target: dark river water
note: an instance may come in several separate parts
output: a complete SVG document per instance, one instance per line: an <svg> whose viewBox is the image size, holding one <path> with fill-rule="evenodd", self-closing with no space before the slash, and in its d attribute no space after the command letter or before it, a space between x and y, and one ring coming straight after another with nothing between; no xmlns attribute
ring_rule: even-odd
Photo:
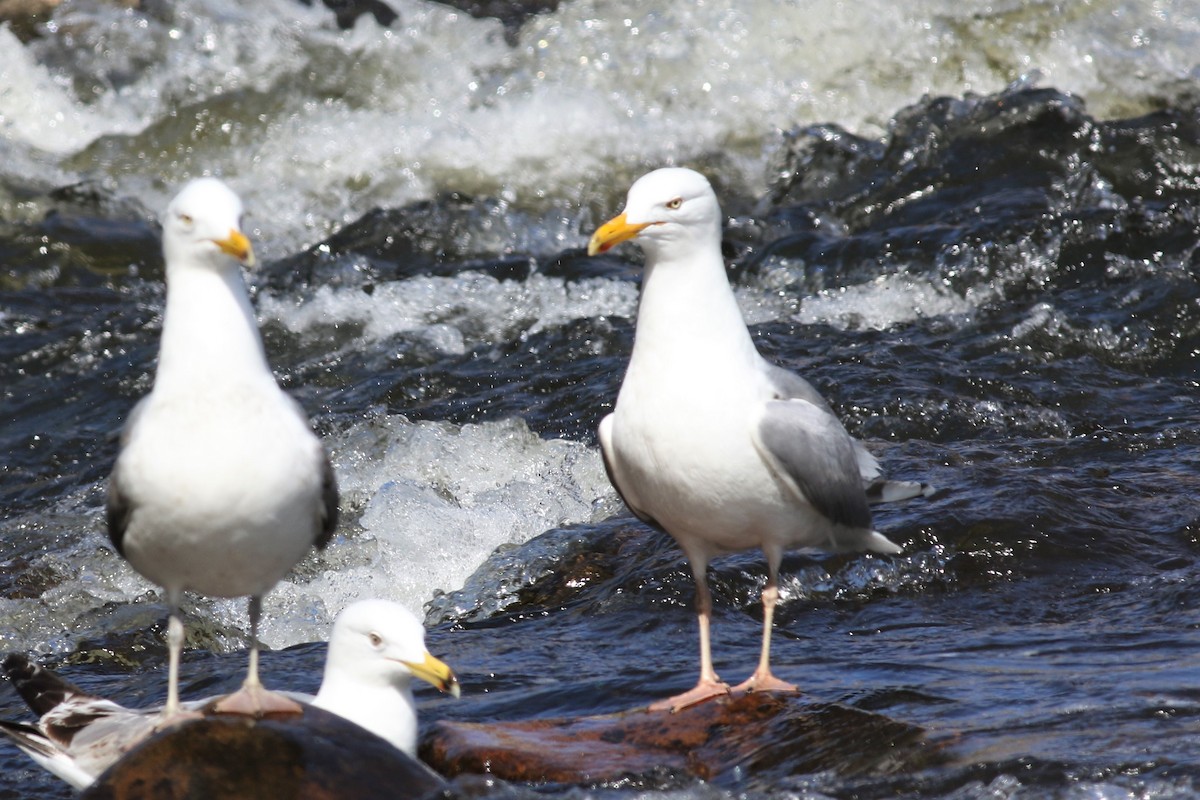
<svg viewBox="0 0 1200 800"><path fill-rule="evenodd" d="M775 797L1093 798L1192 797L1200 793L1200 98L1194 77L1198 24L1173 3L991 6L750 2L740 11L681 2L650 13L632 3L569 2L516 28L423 2L395 3L401 18L387 31L368 19L343 32L329 12L277 0L249 6L209 0L190 8L129 11L69 2L28 43L0 28L0 645L34 655L86 688L135 706L163 700L166 611L159 595L107 546L102 497L122 421L152 380L163 296L157 215L185 178L212 170L244 195L262 264L250 278L273 366L327 441L342 489L342 522L333 545L305 562L266 601L264 679L274 687L315 691L331 617L356 596L388 596L426 614L430 649L459 671L463 698L419 692L422 720L503 720L612 713L691 687L697 665L691 577L675 544L631 518L605 480L594 430L615 399L632 341L641 257L634 246L589 259L582 247L640 173L671 162L703 170L722 197L729 275L762 352L811 379L892 476L931 482L934 496L875 510L876 528L905 548L901 556L790 554L784 564L773 651L774 670L817 701L842 704L924 730L922 744L871 741L813 761L785 755L704 782L658 771L611 786L493 787L495 795L644 798ZM749 552L713 564L715 668L740 682L757 658L763 560ZM191 597L182 690L189 697L235 688L244 671L244 603ZM14 748L0 743L0 798L71 797ZM28 718L16 693L2 691L0 717Z"/></svg>

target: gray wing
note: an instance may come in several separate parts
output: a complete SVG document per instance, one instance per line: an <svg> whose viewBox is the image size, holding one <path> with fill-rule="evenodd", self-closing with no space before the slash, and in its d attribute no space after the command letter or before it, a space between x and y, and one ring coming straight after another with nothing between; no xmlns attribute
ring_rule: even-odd
<svg viewBox="0 0 1200 800"><path fill-rule="evenodd" d="M119 488L119 465L114 467L109 479L106 504L106 519L109 538L119 555L124 556L123 545L123 539L131 517L133 509L131 501Z"/></svg>
<svg viewBox="0 0 1200 800"><path fill-rule="evenodd" d="M768 401L757 431L757 443L764 458L775 471L793 485L805 500L831 521L849 527L870 530L872 521L852 440L835 416L806 399Z"/></svg>
<svg viewBox="0 0 1200 800"><path fill-rule="evenodd" d="M934 491L933 487L923 482L890 480L883 477L877 460L860 441L850 437L863 486L870 504L897 502L921 496L930 496ZM798 399L807 401L836 419L836 415L826 400L807 380L783 368L768 364L768 377L779 399ZM839 420L837 425L844 429Z"/></svg>
<svg viewBox="0 0 1200 800"><path fill-rule="evenodd" d="M321 444L319 435L312 430L309 418L302 405L294 397L280 389L280 393L298 419L316 439L320 453L322 482L320 503L317 511L319 523L313 545L318 549L324 549L332 539L339 517L339 492L335 474L328 453Z"/></svg>
<svg viewBox="0 0 1200 800"><path fill-rule="evenodd" d="M775 392L777 399L797 399L807 401L837 421L839 426L844 428L832 408L816 388L805 379L783 368L773 365L768 365L768 378ZM864 485L869 485L881 476L877 460L862 443L850 437L858 466Z"/></svg>
<svg viewBox="0 0 1200 800"><path fill-rule="evenodd" d="M831 416L837 418L832 408L820 393L810 382L796 374L781 367L767 363L767 376L779 399L798 399L805 400Z"/></svg>
<svg viewBox="0 0 1200 800"><path fill-rule="evenodd" d="M119 478L120 470L120 453L109 479L106 503L106 520L109 537L118 554L124 556L123 547L124 536L134 509L130 498L121 491ZM119 447L123 450L129 439L130 435L149 399L148 395L135 405L120 433Z"/></svg>
<svg viewBox="0 0 1200 800"><path fill-rule="evenodd" d="M0 720L0 733L6 736L16 745L26 751L40 755L44 758L52 758L61 751L35 726L25 723L7 720Z"/></svg>
<svg viewBox="0 0 1200 800"><path fill-rule="evenodd" d="M153 731L157 718L156 713L141 713L88 693L49 670L31 661L21 653L9 653L0 668L33 712L40 716L39 727L11 725L3 731L34 757L41 756L43 766L77 787L86 785L130 747Z"/></svg>
<svg viewBox="0 0 1200 800"><path fill-rule="evenodd" d="M318 549L323 549L331 540L339 519L339 494L335 474L327 453L322 451L323 461L322 467L323 475L321 518L321 524L317 538L314 544Z"/></svg>
<svg viewBox="0 0 1200 800"><path fill-rule="evenodd" d="M22 723L5 720L0 720L0 733L8 739L44 769L66 782L77 790L81 791L89 787L94 780L95 775L78 765L73 757L49 739L36 727Z"/></svg>
<svg viewBox="0 0 1200 800"><path fill-rule="evenodd" d="M612 414L608 414L601 422L598 431L598 439L600 443L602 456L607 476L611 484L627 507L639 520L660 530L665 532L661 525L646 512L638 508L630 499L627 493L623 491L619 480L611 439Z"/></svg>

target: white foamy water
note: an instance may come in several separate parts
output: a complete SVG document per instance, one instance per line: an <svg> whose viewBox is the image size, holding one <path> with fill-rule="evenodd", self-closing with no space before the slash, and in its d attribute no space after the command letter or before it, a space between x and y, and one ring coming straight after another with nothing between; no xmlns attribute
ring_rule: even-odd
<svg viewBox="0 0 1200 800"><path fill-rule="evenodd" d="M264 257L293 253L376 207L395 207L450 191L500 196L511 210L555 221L513 247L540 253L582 244L597 216L613 213L631 178L653 166L718 157L725 175L739 175L751 192L762 185L782 128L832 121L862 135L882 135L892 114L926 94L986 93L1032 73L1045 85L1076 92L1099 117L1139 113L1186 90L1196 76L1200 20L1183 5L1166 2L1025 3L757 1L736 4L574 0L529 21L511 48L495 20L477 20L434 3L393 0L402 22L390 31L365 18L351 31L337 31L331 12L288 0L202 0L148 13L99 4L63 4L41 39L27 45L0 31L0 218L37 219L41 200L8 185L52 187L91 178L157 212L186 177L222 173L245 197ZM419 608L435 591L453 589L495 547L561 524L588 520L596 500L611 493L595 451L504 427L454 428L381 417L360 422L337 443L350 533L269 599L266 640L275 646L323 636L330 615L357 593L382 594ZM448 353L589 317L634 314L637 288L628 282L547 278L508 281L467 273L447 278L423 277L376 285L371 296L355 288L320 287L308 296L260 296L260 315L302 336L329 326L357 326L368 342L415 334ZM801 297L785 282L738 287L738 299L752 324L793 317L801 322L882 328L921 316L966 314L995 297L988 282L956 293L925 265L897 265L894 274ZM78 622L107 603L131 601L149 588L103 546L95 508L30 523L69 532L60 555L39 555L52 585L37 599L6 600L20 635L41 649L67 648ZM494 481L485 487L422 472L432 464ZM83 598L66 610L41 618L46 603L58 596ZM222 614L243 626L242 604L218 604Z"/></svg>
<svg viewBox="0 0 1200 800"><path fill-rule="evenodd" d="M598 451L576 442L540 439L520 420L457 426L439 422L411 422L397 415L378 415L357 423L328 443L334 451L344 514L350 524L340 528L349 532L272 591L265 602L264 642L273 647L323 639L333 616L356 598L381 597L398 601L419 614L435 592L456 589L499 546L522 543L550 528L589 521L612 514L612 493ZM242 603L224 606L235 625L245 612Z"/></svg>
<svg viewBox="0 0 1200 800"><path fill-rule="evenodd" d="M539 438L520 420L457 426L439 422L411 422L399 415L371 414L328 440L340 486L342 518L338 537L321 553L310 556L266 597L260 639L271 648L325 639L335 614L357 598L380 597L398 601L419 615L436 592L455 590L497 547L522 543L548 529L609 517L617 506L598 451L580 443ZM8 521L6 529L32 544L6 557L45 584L25 597L0 599L5 624L0 636L4 649L51 653L72 652L81 640L107 631L144 628L156 617L141 617L140 603L158 592L111 549L103 532L102 512L94 503L104 493L91 486L60 504L60 509ZM188 594L185 604L191 613L212 618L233 631L247 629L245 600L216 600ZM240 649L241 637L202 642L215 649Z"/></svg>
<svg viewBox="0 0 1200 800"><path fill-rule="evenodd" d="M300 299L263 294L258 305L261 320L278 322L293 333L301 334L330 326L357 325L366 341L375 342L400 334L416 334L444 353L462 353L468 346L484 342L512 341L521 333L535 333L577 319L611 315L628 317L636 313L637 287L629 282L600 279L589 279L575 282L537 275L523 281L503 281L478 273L466 272L450 277L426 276L378 284L369 295L357 287L343 288L321 287L310 297Z"/></svg>
<svg viewBox="0 0 1200 800"><path fill-rule="evenodd" d="M824 290L803 300L796 318L804 324L824 323L838 328L881 329L927 317L965 314L973 310L975 306L945 286L925 277L905 274L881 275L867 283Z"/></svg>
<svg viewBox="0 0 1200 800"><path fill-rule="evenodd" d="M759 0L737 3L570 0L526 23L514 48L505 43L500 23L417 0L391 0L402 20L390 31L363 17L352 31L338 31L330 12L289 0L203 0L148 12L65 3L41 39L24 46L8 31L0 31L0 135L10 153L0 173L55 184L92 177L158 211L183 178L202 173L221 173L245 196L267 256L296 251L377 206L393 207L449 190L503 195L518 206L558 208L571 219L599 200L608 201L646 168L716 155L752 189L760 188L781 128L833 121L863 135L879 135L894 112L927 94L988 93L1026 76L1082 96L1100 117L1139 113L1187 90L1196 74L1200 19L1186 4L1132 0L1073 4L923 0L917 3Z"/></svg>

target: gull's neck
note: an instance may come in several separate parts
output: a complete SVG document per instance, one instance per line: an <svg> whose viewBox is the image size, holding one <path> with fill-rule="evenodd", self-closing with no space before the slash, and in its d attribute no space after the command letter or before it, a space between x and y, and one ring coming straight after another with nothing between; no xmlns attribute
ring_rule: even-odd
<svg viewBox="0 0 1200 800"><path fill-rule="evenodd" d="M321 687L312 704L340 716L379 736L410 755L415 755L417 731L415 703L410 685L371 685L349 676L340 676L327 670Z"/></svg>
<svg viewBox="0 0 1200 800"><path fill-rule="evenodd" d="M271 374L255 318L241 274L235 269L217 271L203 268L192 267L168 270L168 287L155 389L167 389L176 385L190 389L198 386L225 385L232 381L260 379Z"/></svg>
<svg viewBox="0 0 1200 800"><path fill-rule="evenodd" d="M720 249L720 232L705 239L673 244L669 258L663 247L653 246L646 248L647 258L637 319L632 359L635 363L640 356L655 352L659 358L677 358L692 354L709 361L751 363L758 355L727 277Z"/></svg>

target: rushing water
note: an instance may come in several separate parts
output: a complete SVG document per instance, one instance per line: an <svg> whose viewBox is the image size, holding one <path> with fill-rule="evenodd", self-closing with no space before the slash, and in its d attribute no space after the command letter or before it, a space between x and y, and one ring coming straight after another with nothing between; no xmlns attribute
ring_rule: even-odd
<svg viewBox="0 0 1200 800"><path fill-rule="evenodd" d="M28 43L0 27L0 564L0 646L33 653L87 688L135 705L162 701L165 610L156 592L106 546L102 492L121 422L151 381L163 297L156 216L186 177L219 173L244 196L263 266L251 277L272 363L328 442L342 489L343 522L333 546L302 564L266 601L264 676L274 685L314 690L330 617L355 596L387 596L427 613L432 650L461 672L463 700L421 694L423 719L511 719L615 712L689 687L697 665L691 581L677 547L629 518L605 479L593 429L614 400L631 343L640 257L633 246L590 260L580 250L595 224L616 211L633 177L670 162L708 173L723 200L732 281L762 351L810 378L895 477L926 479L940 489L934 497L876 511L876 526L906 549L901 557L789 555L773 650L778 673L818 700L836 701L926 729L939 755L849 753L814 772L787 758L704 785L679 774L554 793L689 799L738 794L808 797L1190 797L1200 791L1200 404L1198 13L1187 2L838 2L654 3L568 0L516 27L430 3L392 2L400 18L387 30L367 17L345 31L319 3L206 1L132 9L67 1ZM191 597L183 688L193 696L235 686L243 668L244 603ZM714 565L716 667L739 681L756 657L763 561L751 552ZM0 746L0 797L69 797L12 747ZM27 716L12 692L0 696L0 717Z"/></svg>

